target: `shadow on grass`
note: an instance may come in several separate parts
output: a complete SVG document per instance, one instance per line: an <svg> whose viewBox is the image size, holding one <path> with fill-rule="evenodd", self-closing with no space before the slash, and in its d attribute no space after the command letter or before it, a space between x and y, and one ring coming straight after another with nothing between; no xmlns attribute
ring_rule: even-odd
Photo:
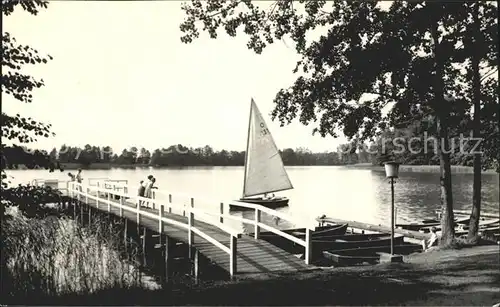
<svg viewBox="0 0 500 307"><path fill-rule="evenodd" d="M33 304L56 305L238 305L242 306L259 305L404 305L423 306L456 305L463 306L468 305L491 306L500 300L498 288L500 283L499 268L499 254L472 256L449 264L424 267L404 264L381 265L362 269L356 268L349 268L299 274L286 274L267 280L248 280L236 282L203 283L198 285L188 286L177 285L161 290L126 289L106 290L89 295L81 296L74 295L55 297L22 298L21 301L8 303L29 305Z"/></svg>

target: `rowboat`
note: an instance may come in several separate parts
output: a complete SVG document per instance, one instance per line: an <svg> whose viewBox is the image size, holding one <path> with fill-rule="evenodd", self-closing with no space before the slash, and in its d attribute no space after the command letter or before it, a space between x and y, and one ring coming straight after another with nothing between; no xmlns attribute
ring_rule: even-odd
<svg viewBox="0 0 500 307"><path fill-rule="evenodd" d="M375 247L368 247L362 248L348 249L333 251L323 251L323 257L339 265L355 265L364 263L375 264L380 261L380 252L390 253L390 247L384 246L377 246ZM400 245L394 245L394 252L398 254L408 254L416 252L422 251L422 246L414 244L404 244Z"/></svg>
<svg viewBox="0 0 500 307"><path fill-rule="evenodd" d="M500 242L500 226L492 226L482 229L479 230L479 231L482 236L487 239L492 239L493 241Z"/></svg>
<svg viewBox="0 0 500 307"><path fill-rule="evenodd" d="M260 238L267 241L280 248L291 253L297 254L303 252L304 247L288 239L271 232L260 232ZM311 235L311 239L313 242L318 238L323 238L326 236L331 236L340 237L345 234L348 224L341 225L335 225L319 226L315 228ZM301 239L305 239L305 228L300 228L296 229L282 230L287 233L293 236Z"/></svg>
<svg viewBox="0 0 500 307"><path fill-rule="evenodd" d="M457 232L459 231L463 231L468 230L469 226L470 218L464 218L464 219L456 221L455 223L455 227L457 227ZM479 227L484 227L490 225L494 225L498 223L499 223L499 219L487 219L489 220L485 220L479 221ZM425 233L429 233L432 227L424 227L419 230L419 231ZM436 226L432 226L435 227L437 231L441 231L441 226L440 225Z"/></svg>
<svg viewBox="0 0 500 307"><path fill-rule="evenodd" d="M344 240L347 238L348 241L358 241L375 240L380 239L380 238L389 236L389 234L385 233L373 233L371 234L346 234L338 235L332 234L318 235L313 238L316 240L323 241L327 241Z"/></svg>
<svg viewBox="0 0 500 307"><path fill-rule="evenodd" d="M283 207L288 205L289 199L285 197L267 196L271 193L293 189L292 185L285 168L281 156L273 138L262 115L253 99L251 98L247 138L247 144L245 154L245 164L242 196L238 201L248 203L261 205L266 207L273 208ZM240 209L245 207L231 204L229 209Z"/></svg>
<svg viewBox="0 0 500 307"><path fill-rule="evenodd" d="M382 236L378 234L372 235L374 234L362 235L357 234L355 235L349 235L339 236L336 238L330 237L325 240L321 240L314 238L312 242L313 246L312 248L315 253L321 254L322 251L333 251L337 250L357 248L368 247L377 247L390 246L391 242L391 236L386 234ZM397 233L394 237L394 245L402 245L404 242L404 236Z"/></svg>
<svg viewBox="0 0 500 307"><path fill-rule="evenodd" d="M440 225L440 221L432 219L428 219L430 220L424 220L420 222L414 222L406 224L396 224L395 227L397 228L415 231L417 231L424 227L432 226L436 226Z"/></svg>
<svg viewBox="0 0 500 307"><path fill-rule="evenodd" d="M315 229L311 234L311 238L315 238L327 236L337 235L344 235L348 227L348 224L343 224L339 225L333 225L319 226L315 227ZM294 229L280 230L289 234L299 238L305 238L306 228L296 228ZM272 232L267 231L260 233L260 237L265 238L265 237L278 236L278 235ZM282 239L289 240L284 238Z"/></svg>
<svg viewBox="0 0 500 307"><path fill-rule="evenodd" d="M431 231L429 230L433 227L439 228L441 224L440 221L430 219L428 220L424 220L419 223L415 222L414 223L402 224L396 224L396 228L404 229L409 230L416 231L420 231L426 233ZM470 218L463 218L461 219L455 219L455 225L463 224L467 224L470 220Z"/></svg>
<svg viewBox="0 0 500 307"><path fill-rule="evenodd" d="M498 226L500 222L500 219L481 219L478 224L479 229L480 228L484 228L492 226ZM468 230L470 226L468 225L470 224L467 224L463 225L459 225L459 228L464 230Z"/></svg>

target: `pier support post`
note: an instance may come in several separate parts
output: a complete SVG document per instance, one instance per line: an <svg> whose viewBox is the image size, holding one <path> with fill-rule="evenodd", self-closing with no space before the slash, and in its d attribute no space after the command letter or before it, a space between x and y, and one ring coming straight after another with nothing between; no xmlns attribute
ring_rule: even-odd
<svg viewBox="0 0 500 307"><path fill-rule="evenodd" d="M123 208L125 201L123 196L120 196L120 201L119 216L121 219L123 216Z"/></svg>
<svg viewBox="0 0 500 307"><path fill-rule="evenodd" d="M224 205L221 201L220 206L220 217L219 219L220 223L223 223L224 219L223 217L224 211Z"/></svg>
<svg viewBox="0 0 500 307"><path fill-rule="evenodd" d="M83 204L81 204L80 207L80 217L79 219L82 226L84 225L84 205L85 207L87 203Z"/></svg>
<svg viewBox="0 0 500 307"><path fill-rule="evenodd" d="M96 192L96 208L99 209L99 205L100 193L101 195L100 190L100 185L99 180L96 184L97 187Z"/></svg>
<svg viewBox="0 0 500 307"><path fill-rule="evenodd" d="M96 200L96 208L99 209L99 203L100 195L100 191L98 190L99 188L99 183L97 183L97 188L95 192Z"/></svg>
<svg viewBox="0 0 500 307"><path fill-rule="evenodd" d="M90 227L91 223L92 210L91 210L92 208L89 204L88 207L88 224Z"/></svg>
<svg viewBox="0 0 500 307"><path fill-rule="evenodd" d="M142 245L143 263L145 267L147 265L146 250L146 245L147 231L147 227L143 227L142 244Z"/></svg>
<svg viewBox="0 0 500 307"><path fill-rule="evenodd" d="M128 233L128 219L125 218L124 221L124 237L123 237L125 246L127 249L127 243L128 239L127 241Z"/></svg>
<svg viewBox="0 0 500 307"><path fill-rule="evenodd" d="M260 228L259 224L261 221L261 212L259 209L255 209L255 217L254 222L255 220L254 231L254 237L255 239L259 239L260 233Z"/></svg>
<svg viewBox="0 0 500 307"><path fill-rule="evenodd" d="M151 201L152 205L152 209L155 210L156 205L155 198L156 200L156 195L155 190L152 190L151 193L152 203Z"/></svg>
<svg viewBox="0 0 500 307"><path fill-rule="evenodd" d="M230 239L230 269L229 267L230 275L231 279L233 279L237 271L237 239L235 236L231 236Z"/></svg>
<svg viewBox="0 0 500 307"><path fill-rule="evenodd" d="M74 200L73 203L73 217L76 222L76 217L77 203L79 202L78 200Z"/></svg>
<svg viewBox="0 0 500 307"><path fill-rule="evenodd" d="M169 200L169 204L168 213L172 213L172 205L171 207L172 201L172 193L171 195L170 193L168 198L169 198L168 202Z"/></svg>
<svg viewBox="0 0 500 307"><path fill-rule="evenodd" d="M137 200L136 203L136 211L137 209L136 216L136 223L139 227L140 223L140 200Z"/></svg>
<svg viewBox="0 0 500 307"><path fill-rule="evenodd" d="M170 261L171 255L171 249L173 245L173 240L171 239L167 236L165 236L164 241L165 241L164 252L164 263L165 267L164 274L164 283L168 282L170 277L171 263L170 265L171 259Z"/></svg>
<svg viewBox="0 0 500 307"><path fill-rule="evenodd" d="M391 178L391 246L391 255L394 255L394 231L395 225L394 220L395 215L394 208L394 178Z"/></svg>
<svg viewBox="0 0 500 307"><path fill-rule="evenodd" d="M196 285L198 283L199 275L199 252L200 251L196 250L194 252L194 271L193 273Z"/></svg>
<svg viewBox="0 0 500 307"><path fill-rule="evenodd" d="M311 233L312 231L308 228L306 228L306 235L305 242L306 240L305 255L305 262L307 265L311 264L312 258L312 246Z"/></svg>
<svg viewBox="0 0 500 307"><path fill-rule="evenodd" d="M162 219L164 215L164 206L165 205L161 204L159 206L159 211L158 228L159 238L160 242L159 242L161 245L161 236L163 232L163 221Z"/></svg>
<svg viewBox="0 0 500 307"><path fill-rule="evenodd" d="M107 195L107 204L108 218L109 218L111 211L111 193L108 192Z"/></svg>
<svg viewBox="0 0 500 307"><path fill-rule="evenodd" d="M192 230L193 227L195 227L195 221L194 214L192 210L189 211L188 224L188 234L189 254L189 258L192 259L193 253L194 237L194 233ZM191 208L195 207L194 206L194 200L195 199L191 198Z"/></svg>

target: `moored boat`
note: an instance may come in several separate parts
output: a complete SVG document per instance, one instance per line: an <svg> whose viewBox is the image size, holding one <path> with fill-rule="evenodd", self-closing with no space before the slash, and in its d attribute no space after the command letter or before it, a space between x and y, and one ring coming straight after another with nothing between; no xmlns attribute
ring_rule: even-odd
<svg viewBox="0 0 500 307"><path fill-rule="evenodd" d="M303 253L304 251L304 247L288 239L271 232L264 232L260 234L260 238L267 241L280 248L288 252L296 254ZM315 228L311 235L312 242L318 238L322 238L326 235L339 237L345 234L348 224L341 225L337 225L319 226ZM299 228L295 229L283 230L283 232L287 233L301 239L305 239L305 228Z"/></svg>
<svg viewBox="0 0 500 307"><path fill-rule="evenodd" d="M380 252L389 253L390 251L390 246L376 246L374 247L369 247L349 249L340 250L332 251L323 251L323 257L339 265L356 265L364 263L373 264L377 264L380 260ZM422 251L422 246L414 244L403 244L399 245L394 245L394 253L406 255L416 252Z"/></svg>
<svg viewBox="0 0 500 307"><path fill-rule="evenodd" d="M248 198L243 198L238 201L242 202L260 205L270 208L274 209L277 208L285 207L289 204L289 199L285 197L276 197L268 199L261 197L246 197ZM230 204L230 209L233 210L238 210L242 211L251 210L255 210L252 208L248 208L243 206L239 206L236 204Z"/></svg>
<svg viewBox="0 0 500 307"><path fill-rule="evenodd" d="M348 224L343 224L339 225L333 225L319 226L315 227L315 229L311 234L311 238L315 238L320 237L336 235L336 236L345 234L348 228ZM305 238L305 234L306 230L305 228L296 228L294 229L281 230L284 232L292 235L301 239ZM262 233L261 231L260 236L263 237L280 236L272 232L267 231ZM281 237L285 240L289 240L285 238Z"/></svg>
<svg viewBox="0 0 500 307"><path fill-rule="evenodd" d="M325 240L320 240L316 238L313 239L313 245L312 249L315 254L321 254L321 252L326 250L331 251L354 248L371 247L377 247L390 246L391 242L391 236L386 234L383 236L375 236L371 234L367 235L348 235L340 236L337 238L333 238L331 237ZM402 245L404 242L404 236L397 234L394 237L394 245Z"/></svg>
<svg viewBox="0 0 500 307"><path fill-rule="evenodd" d="M457 232L461 232L467 230L468 230L469 226L470 218L464 218L460 220L456 220L455 224L456 230ZM499 219L490 219L486 220L483 220L479 221L479 227L485 227L489 225L494 225L498 223L499 223ZM424 227L419 230L421 232L425 233L429 233L432 227L428 226L429 227ZM439 225L434 226L438 232L439 231L441 230L441 226Z"/></svg>
<svg viewBox="0 0 500 307"><path fill-rule="evenodd" d="M271 208L275 208L287 206L289 201L287 197L277 197L270 193L278 192L293 189L293 186L288 176L278 149L265 121L254 100L251 100L247 138L247 144L245 154L245 162L243 188L243 195L238 201L252 204L256 204ZM245 209L245 207L234 204L230 204L230 209Z"/></svg>
<svg viewBox="0 0 500 307"><path fill-rule="evenodd" d="M326 241L345 240L346 237L348 241L358 241L375 240L384 237L390 236L390 234L386 233L374 233L370 234L344 234L340 235L330 234L322 235L318 235L314 237L315 240Z"/></svg>
<svg viewBox="0 0 500 307"><path fill-rule="evenodd" d="M440 221L429 219L430 220L425 220L420 222L416 222L404 224L395 224L396 228L408 230L424 232L425 233L430 232L430 229L433 227L439 228L441 224ZM455 226L462 224L466 224L470 222L470 218L462 218L460 219L455 219Z"/></svg>

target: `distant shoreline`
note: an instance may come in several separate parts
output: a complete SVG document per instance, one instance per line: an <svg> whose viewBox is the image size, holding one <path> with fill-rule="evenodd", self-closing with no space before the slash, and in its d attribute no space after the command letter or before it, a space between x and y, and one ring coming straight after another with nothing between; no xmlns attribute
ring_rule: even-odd
<svg viewBox="0 0 500 307"><path fill-rule="evenodd" d="M227 166L205 165L167 166L153 166L146 164L126 164L118 165L110 163L93 163L87 166L77 163L61 163L62 168L65 170L76 170L80 168L86 170L100 170L123 169L150 168L151 167L155 169L170 168L177 168L175 169L198 167L201 168L224 167L244 167L242 166ZM415 173L439 173L439 165L400 165L400 172ZM284 165L287 166L314 167L319 166L333 166L357 169L384 171L383 166L379 166L368 163L359 163L357 164L333 165ZM460 173L473 174L473 167L469 166L464 166L452 165L451 167L452 173ZM488 170L483 170L481 174L498 174L493 168ZM27 169L20 165L19 169Z"/></svg>
<svg viewBox="0 0 500 307"><path fill-rule="evenodd" d="M438 173L440 169L440 165L399 165L400 172L424 173ZM358 164L345 165L345 167L350 168L362 169L373 170L384 170L384 166L379 166L373 165L369 163L360 163ZM452 165L451 168L452 173L468 173L473 174L473 167L469 166ZM482 174L498 174L493 168L488 170L482 170Z"/></svg>

